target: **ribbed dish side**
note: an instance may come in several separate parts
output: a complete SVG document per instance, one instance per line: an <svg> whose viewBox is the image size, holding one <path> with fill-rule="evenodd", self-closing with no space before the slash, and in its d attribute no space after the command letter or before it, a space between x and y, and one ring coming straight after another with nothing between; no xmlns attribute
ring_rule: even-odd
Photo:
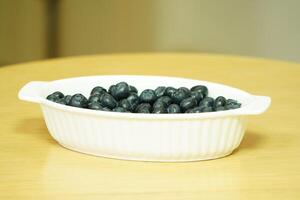
<svg viewBox="0 0 300 200"><path fill-rule="evenodd" d="M96 116L91 116L68 112L51 108L43 105L42 108L47 126L52 137L65 147L85 153L101 156L124 159L152 161L179 161L202 160L215 158L224 156L231 153L241 142L245 129L245 118L240 116L206 119L180 120L155 120L135 119L107 118Z"/></svg>

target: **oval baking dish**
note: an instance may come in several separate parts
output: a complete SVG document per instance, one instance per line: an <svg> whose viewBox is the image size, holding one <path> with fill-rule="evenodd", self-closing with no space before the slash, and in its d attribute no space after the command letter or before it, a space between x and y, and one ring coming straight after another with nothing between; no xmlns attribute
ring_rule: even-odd
<svg viewBox="0 0 300 200"><path fill-rule="evenodd" d="M239 146L246 128L247 115L257 115L262 113L270 106L271 98L264 96L256 96L232 87L210 82L180 78L156 76L145 76L108 75L102 76L78 77L48 82L34 81L27 84L20 90L19 95L20 99L41 104L42 109L46 124L51 135L58 143L69 149L88 154L113 158L132 160L172 162L181 161L189 161L213 159L228 155ZM81 93L88 96L92 88L99 85L106 88L120 81L124 81L137 87L139 91L148 88L154 89L161 85L177 87L185 86L189 88L195 85L206 85L209 90L209 96L216 97L221 95L227 98L233 98L242 103L242 107L238 109L217 112L186 114L146 114L110 112L90 110L57 104L46 99L47 95L55 91L60 91L66 94Z"/></svg>

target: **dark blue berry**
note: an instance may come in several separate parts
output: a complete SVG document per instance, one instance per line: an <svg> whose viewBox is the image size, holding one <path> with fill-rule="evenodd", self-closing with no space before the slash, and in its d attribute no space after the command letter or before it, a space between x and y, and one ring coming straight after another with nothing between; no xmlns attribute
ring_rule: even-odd
<svg viewBox="0 0 300 200"><path fill-rule="evenodd" d="M227 109L223 106L219 106L215 108L215 111L223 111Z"/></svg>
<svg viewBox="0 0 300 200"><path fill-rule="evenodd" d="M220 96L216 98L214 102L214 107L215 109L222 106L222 107L226 105L226 98L222 96Z"/></svg>
<svg viewBox="0 0 300 200"><path fill-rule="evenodd" d="M60 99L64 97L63 93L62 93L58 91L55 92L47 96L46 99L50 100L51 101L56 102Z"/></svg>
<svg viewBox="0 0 300 200"><path fill-rule="evenodd" d="M170 104L167 109L167 112L170 113L181 113L181 109L179 105L175 104Z"/></svg>
<svg viewBox="0 0 300 200"><path fill-rule="evenodd" d="M212 107L214 104L214 99L211 97L205 97L204 99L200 101L199 106L201 106Z"/></svg>
<svg viewBox="0 0 300 200"><path fill-rule="evenodd" d="M167 87L166 90L166 95L170 97L172 97L172 95L178 90L173 87Z"/></svg>
<svg viewBox="0 0 300 200"><path fill-rule="evenodd" d="M163 96L166 95L166 87L162 86L160 86L155 89L155 93L158 98Z"/></svg>
<svg viewBox="0 0 300 200"><path fill-rule="evenodd" d="M61 92L57 91L53 93L52 94L52 95L57 97L58 98L63 98L64 96L65 95Z"/></svg>
<svg viewBox="0 0 300 200"><path fill-rule="evenodd" d="M88 106L89 109L98 110L103 110L103 108L99 102L91 102L93 103L89 103Z"/></svg>
<svg viewBox="0 0 300 200"><path fill-rule="evenodd" d="M148 103L143 103L139 104L136 108L135 112L138 113L151 113L151 111L152 109L150 104Z"/></svg>
<svg viewBox="0 0 300 200"><path fill-rule="evenodd" d="M136 87L129 85L129 90L130 94L133 93L137 94L138 93L138 89L137 91Z"/></svg>
<svg viewBox="0 0 300 200"><path fill-rule="evenodd" d="M162 101L156 100L153 105L153 109L158 108L163 108L161 107L166 108L167 108L167 104L166 103Z"/></svg>
<svg viewBox="0 0 300 200"><path fill-rule="evenodd" d="M115 108L111 111L118 112L128 112L127 109L126 109L122 107L117 107Z"/></svg>
<svg viewBox="0 0 300 200"><path fill-rule="evenodd" d="M226 101L226 105L229 105L234 104L232 105L238 104L238 101L233 99L227 99Z"/></svg>
<svg viewBox="0 0 300 200"><path fill-rule="evenodd" d="M127 111L132 111L133 109L133 107L131 103L126 99L122 99L120 102L119 100L118 107L122 107L123 108Z"/></svg>
<svg viewBox="0 0 300 200"><path fill-rule="evenodd" d="M140 101L142 102L149 103L153 103L157 98L154 90L151 89L147 89L143 91L140 95Z"/></svg>
<svg viewBox="0 0 300 200"><path fill-rule="evenodd" d="M66 105L69 105L70 101L72 97L71 95L66 95L64 98L65 102L66 100Z"/></svg>
<svg viewBox="0 0 300 200"><path fill-rule="evenodd" d="M47 96L46 99L54 102L56 102L60 99L56 96L51 94Z"/></svg>
<svg viewBox="0 0 300 200"><path fill-rule="evenodd" d="M182 100L187 98L188 96L189 98L189 91L184 90L186 89L180 88L174 92L171 97L174 102L178 104L180 104L180 103Z"/></svg>
<svg viewBox="0 0 300 200"><path fill-rule="evenodd" d="M225 108L228 110L232 109L236 109L241 107L241 103L237 103L239 102L236 100L231 99L227 99L226 102Z"/></svg>
<svg viewBox="0 0 300 200"><path fill-rule="evenodd" d="M166 105L170 105L173 101L172 100L169 96L163 96L159 98L158 97L157 101L161 101L165 103Z"/></svg>
<svg viewBox="0 0 300 200"><path fill-rule="evenodd" d="M201 113L202 112L202 108L200 107L194 107L196 108L192 108L185 111L185 113Z"/></svg>
<svg viewBox="0 0 300 200"><path fill-rule="evenodd" d="M133 93L130 93L132 94L128 96L127 99L129 103L131 106L131 110L134 111L136 107L139 103L139 96L137 94Z"/></svg>
<svg viewBox="0 0 300 200"><path fill-rule="evenodd" d="M192 97L196 99L197 103L199 103L203 98L203 96L201 92L197 91L193 91L190 93L190 97Z"/></svg>
<svg viewBox="0 0 300 200"><path fill-rule="evenodd" d="M159 100L155 101L152 107L153 107L153 109L152 113L156 113L159 114L163 113L167 113L167 104L165 102L161 101L157 101Z"/></svg>
<svg viewBox="0 0 300 200"><path fill-rule="evenodd" d="M225 105L225 107L227 110L236 109L241 107L241 104L239 103L235 104L233 104Z"/></svg>
<svg viewBox="0 0 300 200"><path fill-rule="evenodd" d="M188 98L187 98L181 101L180 106L183 111L185 111L189 109L194 108L196 105L197 107L197 102L195 98L191 97L190 97Z"/></svg>
<svg viewBox="0 0 300 200"><path fill-rule="evenodd" d="M95 103L94 102L100 103L100 101L101 95L99 94L95 94L91 96L90 96L88 100L90 104L91 103Z"/></svg>
<svg viewBox="0 0 300 200"><path fill-rule="evenodd" d="M102 111L111 111L111 109L106 107L104 107L103 106Z"/></svg>
<svg viewBox="0 0 300 200"><path fill-rule="evenodd" d="M108 107L106 108L112 109L116 107L118 103L117 102L110 94L106 93L102 95L101 94L100 103L103 107Z"/></svg>
<svg viewBox="0 0 300 200"><path fill-rule="evenodd" d="M80 94L77 94L73 95L69 103L70 106L82 108L87 108L88 104L88 101L84 95Z"/></svg>
<svg viewBox="0 0 300 200"><path fill-rule="evenodd" d="M126 82L121 82L117 84L114 86L116 87L111 89L111 95L117 100L118 100L128 97L130 95L129 86Z"/></svg>
<svg viewBox="0 0 300 200"><path fill-rule="evenodd" d="M189 89L185 87L181 87L177 89L180 90L181 90L185 92L185 94L186 92L189 97L191 92Z"/></svg>
<svg viewBox="0 0 300 200"><path fill-rule="evenodd" d="M115 85L111 85L108 90L108 93L112 95L112 93L115 93L116 91L116 86Z"/></svg>
<svg viewBox="0 0 300 200"><path fill-rule="evenodd" d="M212 112L213 110L213 108L209 106L210 107L204 107L201 109L203 113L204 112Z"/></svg>
<svg viewBox="0 0 300 200"><path fill-rule="evenodd" d="M198 85L193 87L192 86L191 91L197 91L202 93L203 97L206 97L208 94L208 88L206 86L200 85Z"/></svg>
<svg viewBox="0 0 300 200"><path fill-rule="evenodd" d="M67 103L65 99L63 98L62 98L57 101L56 102L63 105L67 105Z"/></svg>
<svg viewBox="0 0 300 200"><path fill-rule="evenodd" d="M102 95L102 94L107 92L106 89L100 86L97 86L93 88L90 94L90 95L94 95L99 94L97 95Z"/></svg>
<svg viewBox="0 0 300 200"><path fill-rule="evenodd" d="M167 111L166 107L156 107L155 109L154 107L152 113L159 114L167 113Z"/></svg>

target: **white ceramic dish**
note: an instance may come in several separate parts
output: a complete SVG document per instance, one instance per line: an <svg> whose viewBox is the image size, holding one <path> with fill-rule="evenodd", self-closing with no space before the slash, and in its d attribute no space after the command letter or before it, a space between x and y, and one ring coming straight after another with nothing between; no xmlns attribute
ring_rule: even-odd
<svg viewBox="0 0 300 200"><path fill-rule="evenodd" d="M203 81L180 78L153 76L96 76L72 78L48 82L34 81L27 84L19 91L19 99L41 104L46 124L51 135L56 141L66 148L93 155L113 158L133 160L174 162L179 161L189 161L213 159L228 155L239 146L246 128L247 115L255 115L263 113L269 106L271 101L269 97L252 95L244 91L220 84ZM155 88L161 85L177 87L185 86L189 88L199 84L207 86L209 90L209 96L215 97L220 95L230 98L236 99L242 103L242 107L238 109L225 111L193 114L146 114L124 113L97 111L62 105L46 100L47 95L57 90L67 94L81 93L88 96L93 87L99 85L106 87L121 81L125 81L137 87L139 91L148 88Z"/></svg>

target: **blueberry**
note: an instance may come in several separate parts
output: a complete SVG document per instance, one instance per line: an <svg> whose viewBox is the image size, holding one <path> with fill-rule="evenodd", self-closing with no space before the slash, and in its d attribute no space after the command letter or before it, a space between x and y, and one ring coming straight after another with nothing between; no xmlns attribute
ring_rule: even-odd
<svg viewBox="0 0 300 200"><path fill-rule="evenodd" d="M89 104L88 108L93 110L106 111L110 111L112 110L106 107L102 107L102 105L96 102Z"/></svg>
<svg viewBox="0 0 300 200"><path fill-rule="evenodd" d="M162 86L160 86L155 89L155 93L158 98L163 96L166 95L166 87Z"/></svg>
<svg viewBox="0 0 300 200"><path fill-rule="evenodd" d="M173 95L177 90L173 87L167 87L166 90L166 95L170 97L174 96Z"/></svg>
<svg viewBox="0 0 300 200"><path fill-rule="evenodd" d="M67 105L67 103L65 99L63 98L62 98L57 101L56 102L63 105Z"/></svg>
<svg viewBox="0 0 300 200"><path fill-rule="evenodd" d="M53 93L52 94L52 95L57 97L58 98L63 98L64 96L65 95L61 92L57 91Z"/></svg>
<svg viewBox="0 0 300 200"><path fill-rule="evenodd" d="M126 99L121 99L123 100L119 101L118 107L122 107L123 108L127 111L132 111L133 109L133 107L131 103Z"/></svg>
<svg viewBox="0 0 300 200"><path fill-rule="evenodd" d="M133 93L134 94L130 94L127 98L128 101L132 104L140 103L139 102L139 96L138 95Z"/></svg>
<svg viewBox="0 0 300 200"><path fill-rule="evenodd" d="M97 86L93 88L90 94L91 95L95 95L96 94L100 95L107 92L106 89L100 86Z"/></svg>
<svg viewBox="0 0 300 200"><path fill-rule="evenodd" d="M171 97L174 102L178 104L180 104L180 102L184 99L186 99L189 95L190 94L186 91L185 90L185 89L180 88L174 92Z"/></svg>
<svg viewBox="0 0 300 200"><path fill-rule="evenodd" d="M117 84L116 84L114 88L111 89L111 95L117 100L118 100L128 97L130 94L129 89L129 85L125 82L121 82Z"/></svg>
<svg viewBox="0 0 300 200"><path fill-rule="evenodd" d="M136 87L130 85L129 87L129 91L131 95L133 93L137 94L138 93L138 89L137 91Z"/></svg>
<svg viewBox="0 0 300 200"><path fill-rule="evenodd" d="M192 108L185 111L185 113L201 113L202 112L202 108L200 107L194 107L196 108Z"/></svg>
<svg viewBox="0 0 300 200"><path fill-rule="evenodd" d="M95 103L94 102L100 103L100 101L101 95L99 94L95 94L91 96L90 96L88 100L90 104L91 103Z"/></svg>
<svg viewBox="0 0 300 200"><path fill-rule="evenodd" d="M46 99L50 100L51 101L56 102L60 99L64 97L63 93L62 93L58 91L55 92L47 96Z"/></svg>
<svg viewBox="0 0 300 200"><path fill-rule="evenodd" d="M188 109L190 110L187 110L183 113L193 113L193 109Z"/></svg>
<svg viewBox="0 0 300 200"><path fill-rule="evenodd" d="M73 95L69 103L70 106L82 108L86 108L88 105L88 101L84 95L80 94L77 94Z"/></svg>
<svg viewBox="0 0 300 200"><path fill-rule="evenodd" d="M103 107L108 107L106 108L112 109L116 107L117 106L117 102L110 94L106 93L102 95L101 94L100 103Z"/></svg>
<svg viewBox="0 0 300 200"><path fill-rule="evenodd" d="M65 100L67 105L69 105L70 101L72 97L71 95L67 95L64 97L64 101Z"/></svg>
<svg viewBox="0 0 300 200"><path fill-rule="evenodd" d="M192 86L191 91L197 91L202 93L203 97L206 97L208 94L208 88L206 86L200 85L198 85L193 87Z"/></svg>
<svg viewBox="0 0 300 200"><path fill-rule="evenodd" d="M112 93L115 93L116 91L116 86L115 85L111 85L108 90L108 93L112 95Z"/></svg>
<svg viewBox="0 0 300 200"><path fill-rule="evenodd" d="M99 102L92 102L88 104L88 108L90 109L97 110L103 110L103 108Z"/></svg>
<svg viewBox="0 0 300 200"><path fill-rule="evenodd" d="M201 106L195 107L191 109L189 109L184 113L197 113L208 112L212 112L213 110L213 108L209 106L208 107L203 105Z"/></svg>
<svg viewBox="0 0 300 200"><path fill-rule="evenodd" d="M128 112L127 109L126 109L122 107L117 107L115 108L111 111L118 112Z"/></svg>
<svg viewBox="0 0 300 200"><path fill-rule="evenodd" d="M156 107L155 109L154 107L152 113L158 114L167 113L167 111L166 107Z"/></svg>
<svg viewBox="0 0 300 200"><path fill-rule="evenodd" d="M167 104L165 102L157 100L157 102L156 100L154 104L153 105L153 109L158 108L167 108Z"/></svg>
<svg viewBox="0 0 300 200"><path fill-rule="evenodd" d="M170 105L172 103L172 99L168 96L163 96L159 98L158 97L157 101L161 101L165 103L167 104L165 105Z"/></svg>
<svg viewBox="0 0 300 200"><path fill-rule="evenodd" d="M231 99L227 99L226 102L225 108L228 110L232 109L236 109L241 107L241 103L237 103L239 102L236 100Z"/></svg>
<svg viewBox="0 0 300 200"><path fill-rule="evenodd" d="M238 104L238 101L233 99L227 99L226 101L226 105L231 105L234 104L232 105Z"/></svg>
<svg viewBox="0 0 300 200"><path fill-rule="evenodd" d="M225 107L227 110L236 109L241 107L241 104L237 103L238 104L230 104L225 106Z"/></svg>
<svg viewBox="0 0 300 200"><path fill-rule="evenodd" d="M56 102L60 99L56 96L51 94L47 96L46 99L54 102Z"/></svg>
<svg viewBox="0 0 300 200"><path fill-rule="evenodd" d="M181 113L181 110L179 105L175 104L170 104L167 109L167 112L170 113Z"/></svg>
<svg viewBox="0 0 300 200"><path fill-rule="evenodd" d="M142 102L149 103L153 103L157 98L154 90L151 89L147 89L143 91L140 95L140 101Z"/></svg>
<svg viewBox="0 0 300 200"><path fill-rule="evenodd" d="M214 104L214 108L221 107L221 106L225 106L226 104L226 98L222 96L220 96L216 98Z"/></svg>
<svg viewBox="0 0 300 200"><path fill-rule="evenodd" d="M223 111L227 109L223 106L219 106L215 108L215 111Z"/></svg>
<svg viewBox="0 0 300 200"><path fill-rule="evenodd" d="M204 99L200 101L199 106L203 106L210 107L214 105L214 99L211 97L205 97Z"/></svg>
<svg viewBox="0 0 300 200"><path fill-rule="evenodd" d="M153 105L153 109L152 113L156 113L158 114L163 113L167 113L167 104L165 102L157 100Z"/></svg>
<svg viewBox="0 0 300 200"><path fill-rule="evenodd" d="M204 112L212 112L213 110L213 108L209 106L210 107L204 107L201 109L203 113Z"/></svg>
<svg viewBox="0 0 300 200"><path fill-rule="evenodd" d="M148 103L142 103L138 105L135 110L136 113L151 113L151 105Z"/></svg>
<svg viewBox="0 0 300 200"><path fill-rule="evenodd" d="M194 108L196 105L197 107L197 102L195 98L191 97L190 97L188 98L187 98L181 101L180 106L183 111L185 111L189 109Z"/></svg>
<svg viewBox="0 0 300 200"><path fill-rule="evenodd" d="M191 92L188 88L184 87L180 87L179 89L178 87L178 90L182 90L186 93L189 95L187 96L189 96Z"/></svg>
<svg viewBox="0 0 300 200"><path fill-rule="evenodd" d="M104 107L103 106L102 111L111 111L111 109L106 107Z"/></svg>
<svg viewBox="0 0 300 200"><path fill-rule="evenodd" d="M133 111L139 103L139 98L137 94L133 93L127 97L127 99L128 101L131 106L132 110Z"/></svg>
<svg viewBox="0 0 300 200"><path fill-rule="evenodd" d="M193 91L190 93L190 97L191 97L195 98L198 103L203 99L203 96L201 92L197 91Z"/></svg>

